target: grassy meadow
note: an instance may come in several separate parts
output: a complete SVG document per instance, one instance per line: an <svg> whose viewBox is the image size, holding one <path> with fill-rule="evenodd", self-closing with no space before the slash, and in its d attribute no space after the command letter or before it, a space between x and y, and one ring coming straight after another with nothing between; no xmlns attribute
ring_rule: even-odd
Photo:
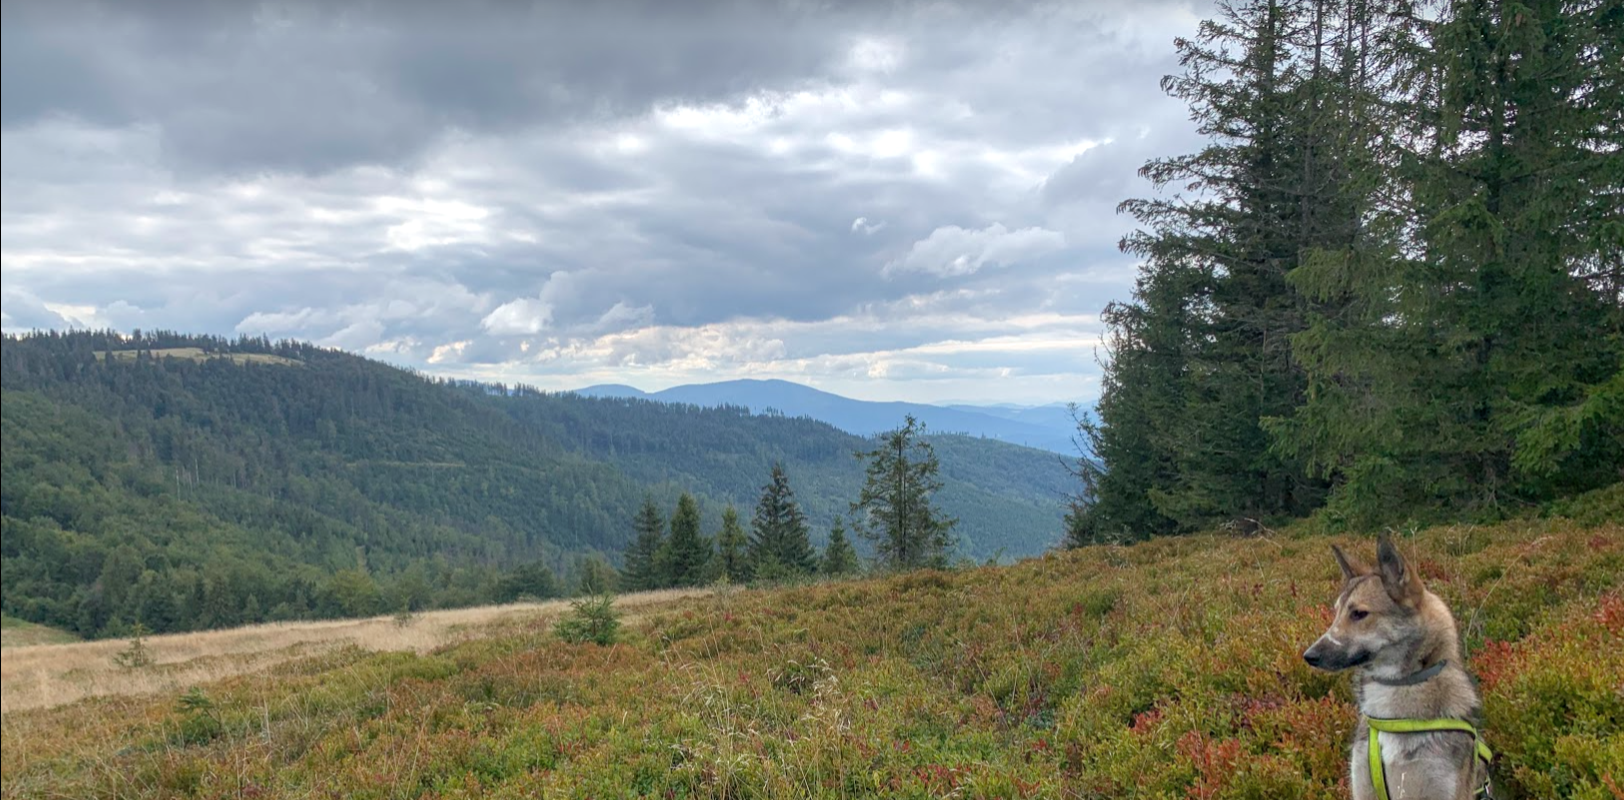
<svg viewBox="0 0 1624 800"><path fill-rule="evenodd" d="M0 711L7 712L60 706L90 697L148 695L183 690L199 684L261 671L286 662L347 648L373 652L398 651L424 653L459 642L490 635L494 630L558 618L570 605L564 600L430 611L410 615L263 624L222 630L143 637L142 646L151 664L139 669L126 668L115 659L130 649L131 641L113 639L82 642L71 634L6 617L7 654L0 664ZM646 606L658 606L700 591L673 589L622 596L616 600L623 613L640 614ZM68 643L72 646L32 646Z"/></svg>
<svg viewBox="0 0 1624 800"><path fill-rule="evenodd" d="M155 348L144 351L130 349L98 352L94 355L99 359L113 358L134 361L143 351L155 358L174 358L200 362L218 358L226 359L238 364L256 363L289 366L299 366L300 361L272 354L260 353L214 352L207 351L199 347L174 347L172 348Z"/></svg>
<svg viewBox="0 0 1624 800"><path fill-rule="evenodd" d="M1010 566L931 572L767 591L720 589L652 601L630 614L615 646L563 644L551 631L556 607L494 617L396 649L382 641L343 643L193 686L176 683L138 694L109 691L64 705L11 706L14 656L72 646L7 649L1 794L6 798L329 798L714 797L1344 798L1346 745L1356 719L1346 680L1307 669L1298 653L1324 629L1337 581L1327 542L1372 546L1349 537L1275 535L1251 538L1192 536L1058 553ZM1617 800L1624 790L1624 527L1541 521L1433 528L1400 539L1420 574L1455 610L1485 697L1487 737L1499 756L1495 774L1502 796ZM84 648L83 664L58 669L103 669L109 654ZM219 654L201 648L184 659L254 659L225 651L225 633ZM184 669L178 649L145 671Z"/></svg>
<svg viewBox="0 0 1624 800"><path fill-rule="evenodd" d="M8 648L47 644L58 644L79 641L78 637L70 633L46 626L36 624L5 615L0 615L0 648Z"/></svg>

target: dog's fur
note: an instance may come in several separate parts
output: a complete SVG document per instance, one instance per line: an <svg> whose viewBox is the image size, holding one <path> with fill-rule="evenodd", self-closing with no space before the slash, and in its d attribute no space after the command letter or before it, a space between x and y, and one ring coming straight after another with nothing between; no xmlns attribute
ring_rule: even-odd
<svg viewBox="0 0 1624 800"><path fill-rule="evenodd" d="M1456 624L1447 606L1425 586L1385 536L1378 544L1378 564L1375 570L1331 547L1345 582L1335 604L1332 626L1302 655L1311 666L1328 671L1352 670L1355 694L1362 717L1355 734L1351 754L1351 785L1354 800L1372 800L1376 797L1368 762L1368 727L1363 717L1415 719L1455 718L1476 722L1481 704L1473 681L1462 665ZM1391 733L1378 733L1390 800L1468 800L1488 779L1485 768L1475 759L1471 735L1457 732ZM1416 685L1390 686L1378 681L1404 679L1447 659L1448 664L1434 677Z"/></svg>

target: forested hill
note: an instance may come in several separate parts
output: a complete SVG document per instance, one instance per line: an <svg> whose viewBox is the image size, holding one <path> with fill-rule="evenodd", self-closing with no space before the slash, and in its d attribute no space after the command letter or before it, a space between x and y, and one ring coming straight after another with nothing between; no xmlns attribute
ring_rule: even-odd
<svg viewBox="0 0 1624 800"><path fill-rule="evenodd" d="M864 478L853 452L873 446L865 440L813 419L752 414L742 407L706 407L627 398L588 398L571 393L553 394L511 389L493 396L497 405L528 428L538 430L575 453L612 463L640 484L678 487L706 497L734 502L744 509L754 503L773 461L786 463L799 501L820 536L858 494ZM1055 544L1061 533L1062 502L1076 488L1061 459L1057 455L990 439L953 435L927 437L940 459L944 488L938 499L945 513L960 519L960 554L977 557L1033 555ZM470 387L485 394L488 387Z"/></svg>
<svg viewBox="0 0 1624 800"><path fill-rule="evenodd" d="M0 357L4 444L0 496L5 613L91 635L116 633L135 619L156 630L210 627L267 619L492 601L556 588L514 578L513 568L538 562L562 575L596 552L616 561L631 536L634 510L648 493L668 509L682 490L699 496L707 534L716 529L723 504L733 501L747 516L773 461L781 459L821 541L828 524L858 493L862 470L851 454L865 442L816 421L638 401L598 399L437 381L362 358L300 343L148 334L137 340L98 332L5 337ZM948 512L960 516L961 555L1031 555L1057 540L1069 475L1055 454L965 437L935 437L946 484L939 499Z"/></svg>

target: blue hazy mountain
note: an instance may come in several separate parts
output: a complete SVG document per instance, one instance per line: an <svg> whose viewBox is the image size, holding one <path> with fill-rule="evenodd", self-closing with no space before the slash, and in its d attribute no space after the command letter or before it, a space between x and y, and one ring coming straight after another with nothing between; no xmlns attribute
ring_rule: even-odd
<svg viewBox="0 0 1624 800"><path fill-rule="evenodd" d="M579 389L574 392L585 397L608 398L646 398L647 394L637 388L621 384L600 384Z"/></svg>
<svg viewBox="0 0 1624 800"><path fill-rule="evenodd" d="M908 414L925 423L930 432L979 436L1065 454L1074 454L1072 421L1063 404L1034 407L1008 406L941 406L919 403L862 401L782 380L737 380L713 383L683 385L648 393L627 385L611 384L586 387L575 392L589 397L638 398L708 407L728 405L745 407L756 413L777 412L789 417L806 417L822 421L853 434L866 436L898 427Z"/></svg>
<svg viewBox="0 0 1624 800"><path fill-rule="evenodd" d="M969 412L985 414L1001 418L1048 428L1063 427L1069 434L1074 431L1075 425L1071 411L1066 403L1058 403L1036 406L1023 406L1010 404L988 405L960 404L944 404L945 407ZM1078 412L1092 412L1092 404L1079 404Z"/></svg>

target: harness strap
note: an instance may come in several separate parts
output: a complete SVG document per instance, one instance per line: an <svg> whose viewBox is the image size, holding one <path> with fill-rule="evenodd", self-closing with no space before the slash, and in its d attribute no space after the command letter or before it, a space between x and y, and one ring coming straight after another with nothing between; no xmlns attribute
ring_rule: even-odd
<svg viewBox="0 0 1624 800"><path fill-rule="evenodd" d="M1388 719L1367 717L1369 770L1377 800L1391 800L1387 785L1379 741L1379 732L1398 733L1414 733L1448 731L1468 733L1474 737L1474 757L1486 765L1492 762L1493 754L1475 727L1464 720L1450 718L1428 719ZM1486 797L1488 793L1488 783L1477 791L1478 797Z"/></svg>

